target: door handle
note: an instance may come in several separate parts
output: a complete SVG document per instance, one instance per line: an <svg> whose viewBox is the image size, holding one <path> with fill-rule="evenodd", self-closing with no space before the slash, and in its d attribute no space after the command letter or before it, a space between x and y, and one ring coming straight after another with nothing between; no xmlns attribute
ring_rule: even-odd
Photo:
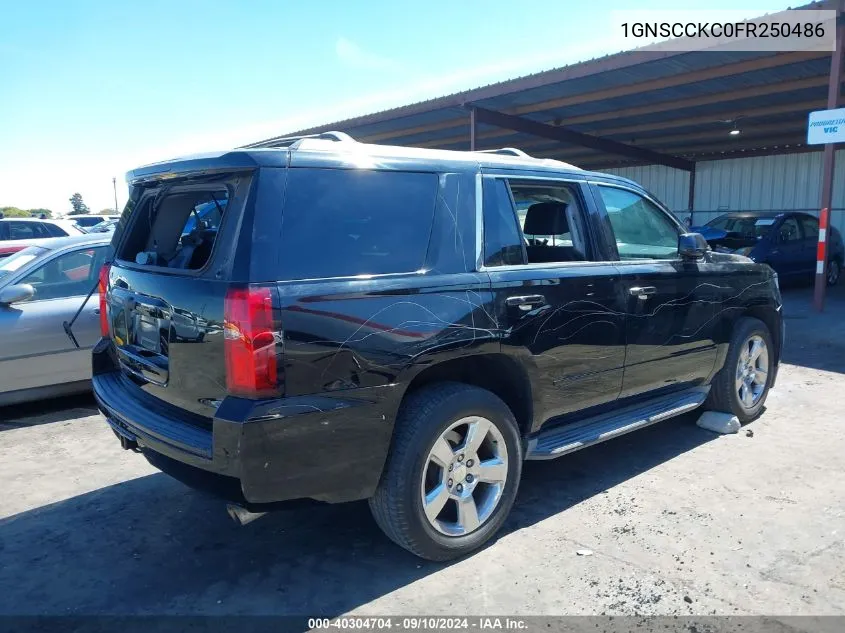
<svg viewBox="0 0 845 633"><path fill-rule="evenodd" d="M100 309L98 308L96 308L92 311L94 315L99 315L100 313Z"/></svg>
<svg viewBox="0 0 845 633"><path fill-rule="evenodd" d="M629 288L629 294L638 298L642 300L646 299L650 295L654 295L657 291L656 287L650 286L644 287L633 287Z"/></svg>
<svg viewBox="0 0 845 633"><path fill-rule="evenodd" d="M528 295L524 296L514 296L506 298L506 305L512 307L517 307L521 310L528 311L534 306L545 304L545 299L543 295Z"/></svg>

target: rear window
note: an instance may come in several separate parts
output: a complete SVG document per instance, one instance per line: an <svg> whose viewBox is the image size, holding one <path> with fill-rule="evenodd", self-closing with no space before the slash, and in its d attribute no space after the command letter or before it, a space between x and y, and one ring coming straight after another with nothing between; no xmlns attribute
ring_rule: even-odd
<svg viewBox="0 0 845 633"><path fill-rule="evenodd" d="M432 226L438 181L437 174L423 173L295 168L290 170L283 216L280 257L281 279L304 279L409 272L418 270L423 266Z"/></svg>
<svg viewBox="0 0 845 633"><path fill-rule="evenodd" d="M144 200L137 212L131 231L118 254L119 259L141 265L193 270L203 268L211 255L229 200L228 188L198 188L194 186L181 189L162 190Z"/></svg>
<svg viewBox="0 0 845 633"><path fill-rule="evenodd" d="M69 234L57 225L50 223L45 223L41 226L43 226L49 234L55 237L63 237Z"/></svg>

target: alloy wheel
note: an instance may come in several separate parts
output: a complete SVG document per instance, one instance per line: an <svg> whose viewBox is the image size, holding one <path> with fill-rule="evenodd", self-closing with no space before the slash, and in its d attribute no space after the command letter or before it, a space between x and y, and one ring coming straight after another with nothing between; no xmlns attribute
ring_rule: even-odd
<svg viewBox="0 0 845 633"><path fill-rule="evenodd" d="M422 474L421 493L423 511L429 522L437 531L448 536L461 536L477 530L489 519L502 497L508 474L508 457L507 448L503 435L491 421L479 416L470 416L458 420L441 434L430 449Z"/></svg>
<svg viewBox="0 0 845 633"><path fill-rule="evenodd" d="M744 408L751 409L759 402L766 389L769 367L769 356L767 346L762 337L758 335L752 335L744 344L737 363L735 383L739 400Z"/></svg>
<svg viewBox="0 0 845 633"><path fill-rule="evenodd" d="M828 262L827 277L827 283L832 286L836 284L840 275L840 268L838 260L834 259Z"/></svg>

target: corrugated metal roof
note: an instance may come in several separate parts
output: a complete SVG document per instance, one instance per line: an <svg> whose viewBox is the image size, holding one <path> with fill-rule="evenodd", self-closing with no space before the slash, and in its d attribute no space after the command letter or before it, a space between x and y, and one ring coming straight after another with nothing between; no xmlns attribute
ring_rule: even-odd
<svg viewBox="0 0 845 633"><path fill-rule="evenodd" d="M722 130L725 134L725 150L793 146L807 111L824 105L830 62L830 53L714 52L671 52L640 49L611 55L409 105L301 131L297 135L340 129L360 141L459 150L469 149L470 124L467 106L475 106L543 123L551 123L584 133L669 154L695 155L712 153ZM550 156L573 156L573 146L480 123L476 129L477 149L513 146ZM619 155L579 149L576 154L586 156L594 164L620 164ZM749 131L740 138L726 138L732 124L719 121L739 118L737 125ZM819 7L818 2L800 8Z"/></svg>

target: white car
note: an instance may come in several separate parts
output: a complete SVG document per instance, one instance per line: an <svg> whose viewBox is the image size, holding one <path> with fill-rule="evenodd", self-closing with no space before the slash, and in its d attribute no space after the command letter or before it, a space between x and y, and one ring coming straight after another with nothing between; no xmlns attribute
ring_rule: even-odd
<svg viewBox="0 0 845 633"><path fill-rule="evenodd" d="M60 219L21 218L15 217L0 219L0 259L6 257L27 247L35 240L48 238L81 235L85 234L84 230L79 228L72 220Z"/></svg>
<svg viewBox="0 0 845 633"><path fill-rule="evenodd" d="M65 219L73 222L84 229L88 229L106 221L119 219L119 215L82 214L81 214L79 215L68 215Z"/></svg>

